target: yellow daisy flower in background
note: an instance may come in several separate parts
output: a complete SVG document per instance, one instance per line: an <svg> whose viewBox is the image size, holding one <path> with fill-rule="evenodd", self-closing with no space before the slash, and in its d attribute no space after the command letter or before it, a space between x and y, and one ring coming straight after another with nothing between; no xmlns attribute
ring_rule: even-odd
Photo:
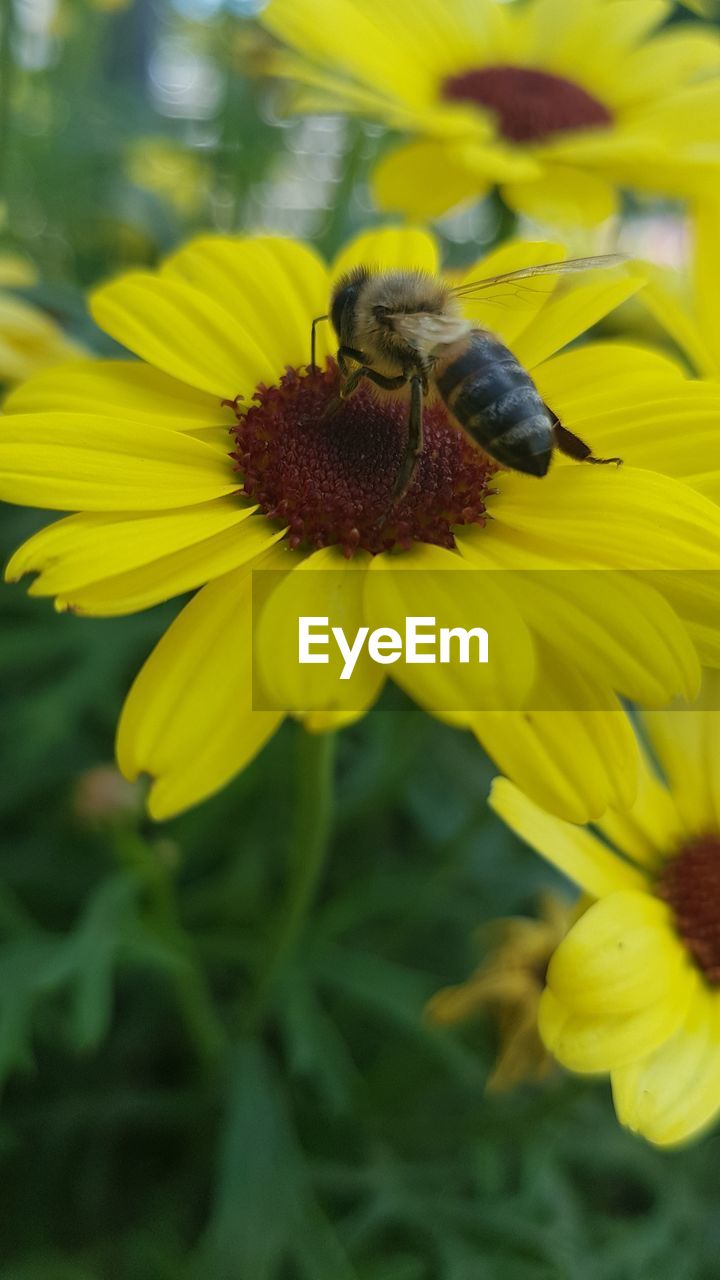
<svg viewBox="0 0 720 1280"><path fill-rule="evenodd" d="M439 990L426 1005L426 1017L434 1025L451 1026L488 1013L497 1020L499 1043L497 1060L485 1086L489 1092L509 1091L524 1082L544 1079L552 1068L552 1058L541 1040L538 1029L538 1011L549 961L570 926L574 912L561 898L547 893L540 899L538 919L511 918L492 922L479 933L495 944L487 958L465 982Z"/></svg>
<svg viewBox="0 0 720 1280"><path fill-rule="evenodd" d="M37 272L27 260L17 254L0 254L0 384L9 384L21 381L40 369L87 353L80 344L66 336L58 324L34 304L16 295L10 290L29 287L37 281Z"/></svg>
<svg viewBox="0 0 720 1280"><path fill-rule="evenodd" d="M342 110L382 122L410 139L384 155L374 174L374 195L380 207L421 219L435 217L465 201L476 199L498 186L508 206L544 223L598 223L616 211L618 188L683 196L719 187L720 163L720 36L696 24L656 32L674 6L663 0L530 0L525 4L486 0L397 0L392 4L371 0L271 0L259 20L292 51L278 53L272 74L306 87L293 101L295 111Z"/></svg>
<svg viewBox="0 0 720 1280"><path fill-rule="evenodd" d="M641 719L650 745L643 752L637 801L627 813L610 809L594 832L565 823L538 807L507 779L495 780L489 803L498 814L518 834L594 899L550 960L538 1021L545 1044L563 1065L574 1072L610 1074L619 1121L657 1145L670 1146L684 1142L711 1124L720 1108L720 711L695 709L645 713ZM706 678L707 705L717 709L720 686L715 672ZM648 752L653 751L665 775L660 781Z"/></svg>
<svg viewBox="0 0 720 1280"><path fill-rule="evenodd" d="M125 170L131 182L168 203L180 216L189 218L199 214L208 198L210 189L208 171L203 159L197 152L171 139L160 136L148 136L134 139L127 144L125 156Z"/></svg>
<svg viewBox="0 0 720 1280"><path fill-rule="evenodd" d="M8 578L34 571L33 594L55 596L57 607L98 616L129 613L201 586L152 653L129 694L119 727L118 760L126 776L151 775L150 810L161 819L214 792L252 759L288 712L319 731L363 716L381 691L385 669L369 661L343 686L333 666L304 668L300 680L283 663L283 594L288 583L299 586L310 615L340 610L344 620L387 626L397 614L457 611L465 619L473 569L714 568L720 553L720 509L682 479L704 473L706 420L720 409L719 389L686 381L672 361L627 345L599 343L554 355L639 286L637 279L600 272L562 287L528 291L521 306L474 302L468 312L506 341L571 430L590 428L594 448L626 457L623 468L587 468L562 458L542 480L503 471L456 430L438 399L425 408L425 445L412 486L387 514L407 432L407 405L396 394L380 396L365 385L328 417L339 386L329 325L320 329L317 373L306 372L311 319L326 312L333 281L359 264L439 272L437 245L425 231L388 228L356 237L329 269L309 247L283 239L203 236L172 256L158 272L133 272L96 291L91 304L97 322L141 359L69 365L37 376L10 396L0 435L0 496L12 502L79 512L36 533L11 559ZM472 730L505 772L562 815L578 822L633 799L637 744L615 693L662 704L677 693L692 696L699 679L698 659L720 662L715 605L689 584L674 610L662 594L614 573L602 597L582 574L558 575L554 588L522 576L482 574L482 602L499 642L491 670L499 697L478 703L477 665L393 667L392 676L427 712ZM252 581L256 568L290 571L255 618L262 679L270 690L271 709L258 709L253 682ZM468 270L468 279L558 258L558 245L510 243ZM600 711L504 711L537 687L566 701L568 688ZM681 458L672 451L680 423L685 444ZM654 404L659 393L669 406L661 416Z"/></svg>

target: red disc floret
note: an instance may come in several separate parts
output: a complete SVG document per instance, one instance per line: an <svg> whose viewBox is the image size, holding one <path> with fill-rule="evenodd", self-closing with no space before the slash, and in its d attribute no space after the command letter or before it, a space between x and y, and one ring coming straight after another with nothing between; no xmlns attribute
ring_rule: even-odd
<svg viewBox="0 0 720 1280"><path fill-rule="evenodd" d="M349 558L359 547L374 554L393 548L407 549L415 540L453 548L453 525L483 522L489 481L498 467L458 431L437 399L426 404L424 414L424 447L408 492L393 505L393 491L408 439L408 403L402 393L379 393L362 384L348 400L338 400L340 381L336 364L330 359L322 371L306 372L289 368L276 386L259 386L249 407L236 406L235 447L231 455L243 477L243 492L267 514L287 524L290 545L308 550L339 544Z"/></svg>
<svg viewBox="0 0 720 1280"><path fill-rule="evenodd" d="M509 65L498 65L466 70L445 80L441 95L447 100L473 103L493 112L496 117L500 134L509 141L517 143L532 143L563 132L606 126L613 122L609 109L579 85L562 77L540 70Z"/></svg>
<svg viewBox="0 0 720 1280"><path fill-rule="evenodd" d="M720 985L720 835L715 833L691 838L665 866L658 881L657 892L672 908L678 932L710 985Z"/></svg>

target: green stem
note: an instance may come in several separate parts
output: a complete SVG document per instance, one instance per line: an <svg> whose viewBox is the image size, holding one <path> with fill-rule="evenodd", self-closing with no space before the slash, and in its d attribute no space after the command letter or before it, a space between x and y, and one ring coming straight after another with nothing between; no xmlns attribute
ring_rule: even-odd
<svg viewBox="0 0 720 1280"><path fill-rule="evenodd" d="M336 739L334 733L312 734L299 727L296 823L289 872L288 893L277 924L266 962L259 976L254 997L244 1020L244 1029L248 1031L256 1028L263 1015L276 980L293 952L316 894L329 848L332 824L334 769Z"/></svg>
<svg viewBox="0 0 720 1280"><path fill-rule="evenodd" d="M341 177L334 193L333 204L329 219L319 238L319 249L329 258L333 257L347 238L353 228L352 205L352 195L369 162L365 154L367 143L367 139L362 124L350 118L346 121L347 145L343 158L343 167Z"/></svg>
<svg viewBox="0 0 720 1280"><path fill-rule="evenodd" d="M114 835L118 857L147 887L151 921L158 935L175 949L181 962L173 974L176 997L188 1033L199 1058L207 1068L213 1068L226 1046L226 1035L192 941L181 923L174 884L170 873L161 863L155 851L137 832L127 829L118 829Z"/></svg>

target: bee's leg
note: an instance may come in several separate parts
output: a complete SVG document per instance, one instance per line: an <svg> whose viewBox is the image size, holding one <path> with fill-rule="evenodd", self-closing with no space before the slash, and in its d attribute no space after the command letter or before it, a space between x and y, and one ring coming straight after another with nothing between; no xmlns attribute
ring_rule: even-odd
<svg viewBox="0 0 720 1280"><path fill-rule="evenodd" d="M426 385L426 375L417 370L410 378L411 396L407 445L395 483L390 506L394 506L405 494L410 487L418 461L423 449L423 392Z"/></svg>
<svg viewBox="0 0 720 1280"><path fill-rule="evenodd" d="M382 374L365 365L361 366L353 371L341 387L338 397L330 402L323 414L323 419L331 416L336 412L341 402L351 396L362 379L366 378L382 388L388 390L395 390L406 384L408 379L406 374L401 374L395 377L390 377Z"/></svg>
<svg viewBox="0 0 720 1280"><path fill-rule="evenodd" d="M342 373L347 373L347 362L349 358L361 365L365 365L365 357L364 353L357 349L345 345L341 345L337 352L337 361Z"/></svg>
<svg viewBox="0 0 720 1280"><path fill-rule="evenodd" d="M363 365L352 373L343 386L340 393L342 399L348 398L354 391L361 380L366 378L381 388L388 390L394 390L398 389L407 383L408 379L405 373L393 377L384 375L365 365Z"/></svg>
<svg viewBox="0 0 720 1280"><path fill-rule="evenodd" d="M579 437L570 431L561 424L552 410L546 404L546 408L553 418L553 432L556 446L563 453L575 460L598 465L605 465L613 463L619 466L623 463L621 457L599 458L593 456L591 448Z"/></svg>
<svg viewBox="0 0 720 1280"><path fill-rule="evenodd" d="M311 329L311 359L309 369L311 373L315 373L317 368L316 361L316 328L317 324L325 320L329 319L329 315L325 314L317 317L312 320Z"/></svg>

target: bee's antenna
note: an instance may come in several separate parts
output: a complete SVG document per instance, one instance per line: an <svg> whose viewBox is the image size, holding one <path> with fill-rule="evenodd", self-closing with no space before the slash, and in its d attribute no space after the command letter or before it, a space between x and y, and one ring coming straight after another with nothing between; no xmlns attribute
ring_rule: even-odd
<svg viewBox="0 0 720 1280"><path fill-rule="evenodd" d="M313 319L311 327L311 351L310 372L313 373L316 371L316 327L319 322L329 319L329 314L324 314Z"/></svg>

